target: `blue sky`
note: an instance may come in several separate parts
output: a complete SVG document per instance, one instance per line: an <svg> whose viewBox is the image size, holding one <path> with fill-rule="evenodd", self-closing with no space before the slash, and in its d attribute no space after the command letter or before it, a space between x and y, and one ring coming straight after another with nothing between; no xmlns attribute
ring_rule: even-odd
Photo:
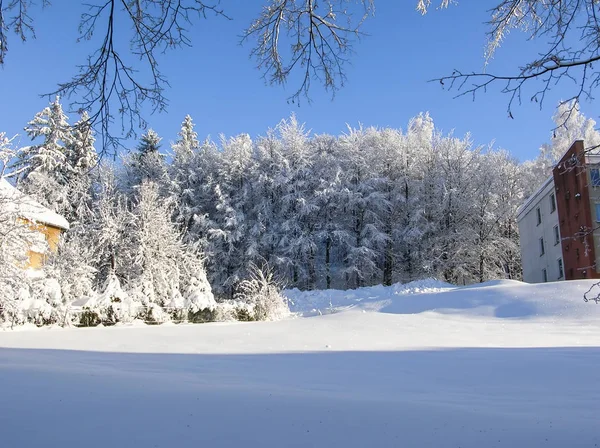
<svg viewBox="0 0 600 448"><path fill-rule="evenodd" d="M189 113L194 119L200 137L248 133L254 137L263 134L293 112L315 133L339 134L345 131L346 124L405 128L409 119L422 111L429 111L439 129L461 135L470 131L476 143L483 145L495 140L495 146L505 148L521 160L534 158L541 144L548 141L553 127L551 117L558 101L568 93L558 87L550 93L542 110L525 99L521 106L515 106L511 120L506 113L508 97L499 93L500 86L472 100L471 96L454 99L456 92L442 90L439 84L428 80L451 73L454 68L479 71L483 68L487 9L494 5L492 1L463 2L446 10L434 10L424 16L415 11L416 0L376 0L376 15L367 22L364 30L370 35L356 44L351 66L347 67L347 84L333 99L314 82L311 105L304 100L299 107L286 101L297 86L291 83L287 88L266 85L249 56L250 46L239 46L239 36L260 9L262 0L222 0L223 7L234 19L230 21L215 17L197 22L191 34L195 46L174 51L161 58L161 67L172 85L166 94L169 99L168 112L146 117L149 123L167 142L175 139L184 116ZM12 35L6 65L0 72L0 130L12 135L22 132L23 125L48 103L38 94L52 91L57 82L68 80L78 63L83 61L89 46L76 43L78 18L83 8L78 4L66 7L57 2L50 9L35 12L37 39L22 44ZM490 65L489 72L508 73L536 53L536 45L516 32L511 34ZM591 103L584 103L581 108L586 115L597 119ZM27 136L20 143L27 144Z"/></svg>

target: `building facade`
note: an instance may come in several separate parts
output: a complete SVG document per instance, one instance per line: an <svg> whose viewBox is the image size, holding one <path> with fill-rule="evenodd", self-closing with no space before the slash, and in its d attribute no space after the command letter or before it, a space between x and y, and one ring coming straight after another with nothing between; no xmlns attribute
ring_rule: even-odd
<svg viewBox="0 0 600 448"><path fill-rule="evenodd" d="M519 209L517 217L520 235L521 256L524 282L537 283L560 280L564 279L564 263L562 251L559 217L553 178L551 176L534 195L530 197Z"/></svg>
<svg viewBox="0 0 600 448"><path fill-rule="evenodd" d="M520 234L523 280L532 283L591 278L600 278L599 266L600 244L600 157L586 154L583 141L576 141L565 154L553 170L553 175L520 208L517 215Z"/></svg>

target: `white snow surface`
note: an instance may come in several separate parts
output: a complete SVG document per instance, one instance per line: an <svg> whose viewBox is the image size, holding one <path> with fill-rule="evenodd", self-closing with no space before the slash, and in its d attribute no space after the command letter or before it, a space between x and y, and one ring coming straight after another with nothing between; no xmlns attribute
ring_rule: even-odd
<svg viewBox="0 0 600 448"><path fill-rule="evenodd" d="M6 180L6 179L0 178L0 199L6 209L12 212L15 212L22 217L34 222L44 224L66 230L70 227L68 222L63 216L58 214L39 203L29 196L21 192L13 186Z"/></svg>
<svg viewBox="0 0 600 448"><path fill-rule="evenodd" d="M401 286L364 288L356 291L286 292L298 317L277 322L147 326L139 325L86 329L47 329L0 332L0 383L2 387L0 414L0 447L68 446L103 447L417 447L592 447L600 445L597 421L600 409L600 393L596 374L600 361L600 306L582 301L583 294L594 282L582 281L531 285L503 280L459 289L432 280Z"/></svg>

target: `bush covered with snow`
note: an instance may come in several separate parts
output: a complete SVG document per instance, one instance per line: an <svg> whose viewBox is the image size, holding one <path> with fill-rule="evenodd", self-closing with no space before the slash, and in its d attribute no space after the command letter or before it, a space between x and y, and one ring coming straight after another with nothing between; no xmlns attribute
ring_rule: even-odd
<svg viewBox="0 0 600 448"><path fill-rule="evenodd" d="M289 316L290 312L287 300L281 293L282 290L281 283L276 280L272 269L267 266L261 267L254 265L251 268L249 277L241 282L235 299L250 306L248 310L239 308L238 313L239 317L246 317L246 310L248 313L248 320L278 320Z"/></svg>

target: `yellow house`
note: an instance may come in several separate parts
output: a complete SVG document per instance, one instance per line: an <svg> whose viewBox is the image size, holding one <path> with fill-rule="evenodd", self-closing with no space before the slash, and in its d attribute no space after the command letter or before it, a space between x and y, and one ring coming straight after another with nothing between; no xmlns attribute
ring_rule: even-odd
<svg viewBox="0 0 600 448"><path fill-rule="evenodd" d="M37 269L41 267L45 261L48 255L48 251L56 251L60 238L61 233L69 229L69 223L64 217L43 206L32 198L19 191L4 179L0 179L0 195L2 199L0 206L6 210L15 213L20 223L27 225L34 232L32 240L25 249L28 257L28 263L26 267Z"/></svg>

